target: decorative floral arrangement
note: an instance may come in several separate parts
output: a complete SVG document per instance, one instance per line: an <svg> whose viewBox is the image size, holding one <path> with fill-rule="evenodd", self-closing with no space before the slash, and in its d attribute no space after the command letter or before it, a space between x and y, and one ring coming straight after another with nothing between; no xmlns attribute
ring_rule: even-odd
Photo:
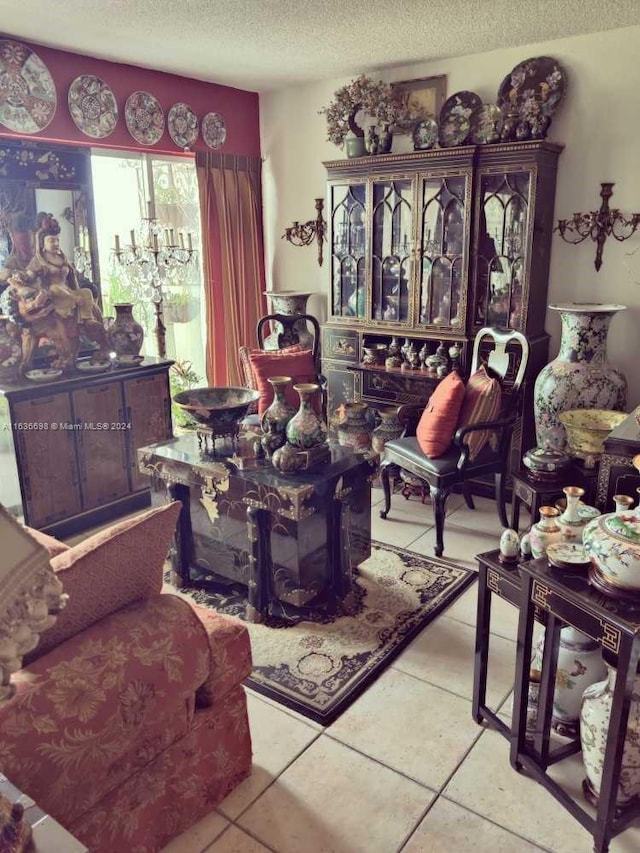
<svg viewBox="0 0 640 853"><path fill-rule="evenodd" d="M390 125L407 119L406 113L408 109L406 99L393 91L391 86L381 81L374 81L366 75L362 75L337 90L331 103L318 112L327 116L327 139L339 146L343 146L345 138L349 132L360 137L364 137L364 131L356 122L357 114L362 111L376 118L379 123Z"/></svg>

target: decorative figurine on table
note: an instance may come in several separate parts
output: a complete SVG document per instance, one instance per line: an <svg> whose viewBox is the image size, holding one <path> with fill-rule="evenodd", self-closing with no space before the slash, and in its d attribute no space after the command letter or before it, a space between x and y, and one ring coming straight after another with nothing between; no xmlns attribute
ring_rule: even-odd
<svg viewBox="0 0 640 853"><path fill-rule="evenodd" d="M518 561L520 554L520 541L519 534L514 529L504 529L501 535L499 546L499 561L504 564L509 565L515 565Z"/></svg>
<svg viewBox="0 0 640 853"><path fill-rule="evenodd" d="M74 369L81 335L98 345L98 350L92 357L93 362L108 362L110 348L100 312L89 288L79 288L75 272L60 248L60 229L56 220L48 214L39 214L35 254L25 270L14 272L8 277L10 314L15 323L22 328L22 342L23 372L30 369L39 340L46 337L54 346L57 354L53 366L69 370Z"/></svg>

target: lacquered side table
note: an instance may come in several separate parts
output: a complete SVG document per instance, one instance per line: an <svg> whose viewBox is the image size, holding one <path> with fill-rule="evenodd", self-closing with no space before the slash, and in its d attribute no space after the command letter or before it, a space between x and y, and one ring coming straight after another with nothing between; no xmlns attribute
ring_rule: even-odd
<svg viewBox="0 0 640 853"><path fill-rule="evenodd" d="M485 721L509 740L511 735L511 729L498 715L496 711L486 706L486 692L489 655L490 627L492 596L497 595L515 607L519 607L522 586L518 565L506 565L500 562L498 549L476 555L479 569L478 596L472 706L472 714L475 721L480 724Z"/></svg>
<svg viewBox="0 0 640 853"><path fill-rule="evenodd" d="M547 789L594 837L594 853L606 853L611 839L625 829L640 816L640 804L630 806L621 813L616 812L616 800L630 705L640 653L640 606L611 599L595 590L584 575L558 571L549 565L546 557L519 564L522 589L518 636L511 750L511 764L517 770L523 769ZM618 657L617 674L605 753L600 794L595 819L572 799L566 791L546 773L560 628L565 624L571 625L592 638L604 648ZM538 728L534 747L526 742L526 723L533 627L536 610L546 614L547 623L538 702Z"/></svg>

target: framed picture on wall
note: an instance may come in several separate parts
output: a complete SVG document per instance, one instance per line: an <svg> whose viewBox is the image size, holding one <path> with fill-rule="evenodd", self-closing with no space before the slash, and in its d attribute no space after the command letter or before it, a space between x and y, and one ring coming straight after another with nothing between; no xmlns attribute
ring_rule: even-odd
<svg viewBox="0 0 640 853"><path fill-rule="evenodd" d="M396 132L410 134L418 121L431 117L437 119L446 98L446 75L430 77L392 83L391 85L394 92L399 92L406 97L412 116L411 120L396 125Z"/></svg>

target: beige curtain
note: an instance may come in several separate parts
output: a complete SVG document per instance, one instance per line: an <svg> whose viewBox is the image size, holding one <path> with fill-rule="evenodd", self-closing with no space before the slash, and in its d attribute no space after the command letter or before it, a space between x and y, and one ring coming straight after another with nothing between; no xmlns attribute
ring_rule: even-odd
<svg viewBox="0 0 640 853"><path fill-rule="evenodd" d="M239 346L254 345L257 320L266 313L262 232L260 177L261 159L205 152L197 154L196 162L200 196L203 234L203 269L205 280L207 319L206 363L209 385L244 385L239 355Z"/></svg>

